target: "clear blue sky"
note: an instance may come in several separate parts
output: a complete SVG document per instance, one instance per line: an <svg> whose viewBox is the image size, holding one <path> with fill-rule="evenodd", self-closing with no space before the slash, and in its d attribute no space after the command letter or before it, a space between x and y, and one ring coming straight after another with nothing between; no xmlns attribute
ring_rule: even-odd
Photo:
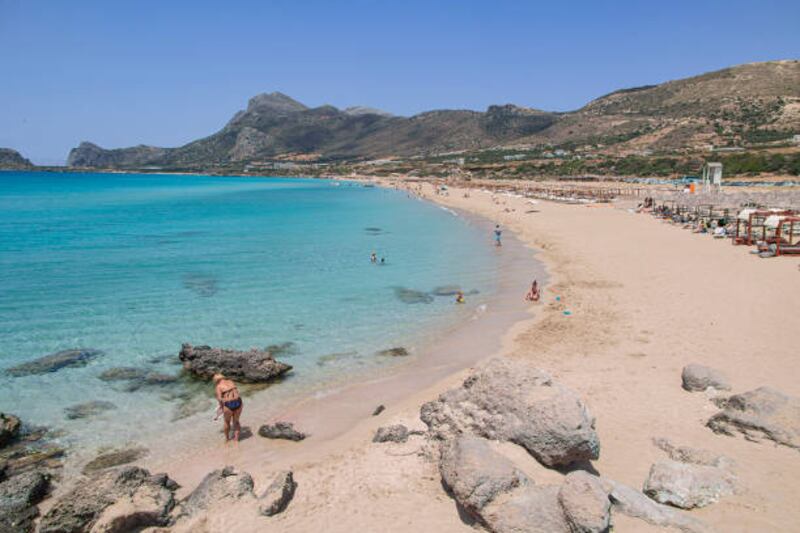
<svg viewBox="0 0 800 533"><path fill-rule="evenodd" d="M143 143L172 147L216 131L254 94L279 90L311 106L327 103L340 107L366 105L405 115L437 108L483 109L492 103L513 103L550 110L573 110L593 98L619 88L654 83L747 62L800 57L800 0L652 1L469 1L346 1L0 0L0 145L15 148L38 163L63 163L70 148L87 139L109 148Z"/></svg>

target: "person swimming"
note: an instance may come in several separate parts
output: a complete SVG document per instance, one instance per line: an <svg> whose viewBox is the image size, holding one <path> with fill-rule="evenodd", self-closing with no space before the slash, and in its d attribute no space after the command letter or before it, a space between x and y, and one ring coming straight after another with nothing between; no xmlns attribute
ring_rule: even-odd
<svg viewBox="0 0 800 533"><path fill-rule="evenodd" d="M231 441L230 430L233 429L233 441L238 443L240 435L241 428L239 419L243 408L243 402L235 383L221 374L214 374L213 381L215 385L215 395L219 404L219 408L224 416L224 425L223 429L226 442Z"/></svg>
<svg viewBox="0 0 800 533"><path fill-rule="evenodd" d="M455 303L459 304L463 304L467 302L466 301L464 295L462 291L458 291L457 294L456 298Z"/></svg>

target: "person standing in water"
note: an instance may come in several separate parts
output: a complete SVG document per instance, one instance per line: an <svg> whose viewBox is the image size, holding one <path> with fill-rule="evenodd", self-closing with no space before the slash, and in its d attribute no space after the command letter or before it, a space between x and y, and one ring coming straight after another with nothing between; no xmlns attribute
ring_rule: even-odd
<svg viewBox="0 0 800 533"><path fill-rule="evenodd" d="M502 246L501 238L502 234L502 231L499 224L495 225L494 233L495 243L497 247Z"/></svg>
<svg viewBox="0 0 800 533"><path fill-rule="evenodd" d="M377 263L377 256L375 252L374 251L371 253L370 260L373 263Z"/></svg>
<svg viewBox="0 0 800 533"><path fill-rule="evenodd" d="M215 395L219 404L219 408L224 416L224 431L226 443L231 440L230 434L230 430L233 429L233 441L238 443L241 430L239 419L243 408L243 403L238 390L234 382L228 379L223 374L214 374L213 381L215 385Z"/></svg>

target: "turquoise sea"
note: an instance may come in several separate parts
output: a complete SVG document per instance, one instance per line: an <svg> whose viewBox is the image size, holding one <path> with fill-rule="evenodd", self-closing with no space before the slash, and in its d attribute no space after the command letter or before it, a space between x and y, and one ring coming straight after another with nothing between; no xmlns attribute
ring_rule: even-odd
<svg viewBox="0 0 800 533"><path fill-rule="evenodd" d="M164 431L164 423L208 415L213 409L204 403L211 392L184 379L170 385L99 379L101 372L118 367L134 367L171 376L180 375L177 355L182 342L242 349L282 344L278 357L295 366L288 380L257 394L277 394L282 387L315 387L359 369L387 369L399 359L377 353L401 345L414 354L419 343L469 316L494 294L499 259L486 226L401 192L327 180L158 175L0 172L0 340L0 411L17 413L30 423L63 429L68 440L100 446L138 438L148 431ZM98 351L86 365L40 374L16 376L6 372L11 367L55 352L76 348ZM69 419L65 408L88 401L106 402L98 412L85 418ZM455 305L447 287L457 285L468 291L468 305ZM386 259L384 266L370 263L371 251Z"/></svg>

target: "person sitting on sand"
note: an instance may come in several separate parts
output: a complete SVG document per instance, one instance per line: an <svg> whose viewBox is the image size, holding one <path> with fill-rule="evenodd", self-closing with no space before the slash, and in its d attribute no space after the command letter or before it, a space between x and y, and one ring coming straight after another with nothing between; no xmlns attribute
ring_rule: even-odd
<svg viewBox="0 0 800 533"><path fill-rule="evenodd" d="M538 281L534 280L528 293L526 294L525 299L526 301L537 302L540 298L540 291L538 285Z"/></svg>
<svg viewBox="0 0 800 533"><path fill-rule="evenodd" d="M230 435L231 425L233 430L233 440L238 443L241 430L239 419L243 408L243 402L235 383L221 374L214 374L213 381L215 385L215 395L219 403L219 410L221 410L224 416L224 431L226 443L231 440Z"/></svg>

